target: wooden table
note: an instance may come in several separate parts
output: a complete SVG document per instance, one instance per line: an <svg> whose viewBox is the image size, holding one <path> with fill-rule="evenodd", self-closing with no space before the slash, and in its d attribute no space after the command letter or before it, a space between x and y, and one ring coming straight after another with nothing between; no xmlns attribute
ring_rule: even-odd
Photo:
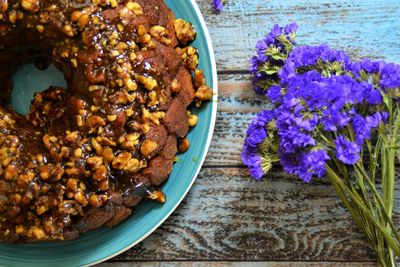
<svg viewBox="0 0 400 267"><path fill-rule="evenodd" d="M353 58L371 57L400 63L400 0L392 0L229 0L225 9L218 15L212 8L212 0L197 0L208 25L213 41L218 65L220 98L214 137L206 162L195 184L184 201L168 220L146 240L127 252L102 265L107 267L134 266L168 266L172 265L187 266L248 266L248 262L260 261L253 266L264 266L267 262L272 266L302 266L306 264L312 266L374 266L375 257L328 182L324 179L307 184L286 175L279 169L273 171L261 182L252 181L240 160L240 153L246 127L255 113L262 108L263 102L253 94L249 76L247 72L248 60L254 52L254 45L275 23L284 24L295 20L299 23L298 44L317 44L325 42L334 47L348 51ZM400 193L396 192L396 212L400 214Z"/></svg>

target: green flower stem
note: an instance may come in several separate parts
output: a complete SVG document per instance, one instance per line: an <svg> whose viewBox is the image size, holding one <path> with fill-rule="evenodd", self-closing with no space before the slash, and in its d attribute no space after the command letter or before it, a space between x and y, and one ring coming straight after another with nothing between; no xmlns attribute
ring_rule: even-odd
<svg viewBox="0 0 400 267"><path fill-rule="evenodd" d="M396 238L399 242L400 244L400 235L397 231L395 225L394 225L391 217L386 209L385 205L384 205L383 201L375 187L375 186L371 180L362 168L360 163L359 162L356 166L356 167L360 172L362 174L364 178L367 182L376 200L379 205L384 216L386 222L388 223Z"/></svg>
<svg viewBox="0 0 400 267"><path fill-rule="evenodd" d="M387 229L386 225L384 225L375 218L371 212L365 205L359 195L356 194L349 189L337 175L329 166L326 166L327 174L335 188L341 199L344 200L345 198L344 204L349 210L352 215L354 220L359 222L360 220L355 211L357 207L362 213L376 228L383 236L396 255L400 257L400 244ZM355 204L355 208L352 204L351 203ZM359 223L356 224L360 225Z"/></svg>

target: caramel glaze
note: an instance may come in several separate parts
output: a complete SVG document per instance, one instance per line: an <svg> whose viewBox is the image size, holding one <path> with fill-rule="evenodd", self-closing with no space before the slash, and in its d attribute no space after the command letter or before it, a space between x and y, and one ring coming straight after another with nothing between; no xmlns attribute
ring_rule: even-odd
<svg viewBox="0 0 400 267"><path fill-rule="evenodd" d="M170 173L177 150L177 143L185 137L190 127L196 125L197 117L188 112L188 107L195 102L197 106L212 97L212 90L206 86L202 72L196 69L198 61L196 49L186 45L195 38L195 31L190 24L182 20L177 20L162 0L119 1L115 0L18 0L0 0L0 95L3 105L0 109L0 241L11 242L34 242L42 240L67 240L77 238L79 234L103 225L114 226L129 216L133 209L144 197L164 202L166 197L155 188L163 183ZM28 116L18 115L7 106L12 88L11 76L21 64L33 61L44 67L52 62L64 74L68 85L67 89L52 87L34 96Z"/></svg>

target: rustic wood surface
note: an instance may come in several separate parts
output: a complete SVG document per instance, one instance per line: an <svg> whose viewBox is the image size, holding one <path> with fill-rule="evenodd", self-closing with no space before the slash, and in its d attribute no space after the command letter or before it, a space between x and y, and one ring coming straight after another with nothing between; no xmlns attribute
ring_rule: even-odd
<svg viewBox="0 0 400 267"><path fill-rule="evenodd" d="M374 266L374 255L357 229L330 185L323 180L307 184L286 175L278 168L261 182L252 181L240 160L240 152L245 130L253 115L263 107L262 101L252 93L250 77L246 71L249 57L254 53L254 44L276 23L284 24L296 20L300 26L298 38L300 44L316 44L325 42L334 47L347 50L353 58L371 57L400 63L400 0L367 0L363 1L345 0L230 0L222 13L218 14L212 8L212 0L197 0L208 25L216 52L219 75L220 99L214 138L204 166L193 188L180 206L164 224L144 241L125 253L101 265L105 267L150 266L305 266ZM400 192L396 191L395 214L400 214Z"/></svg>

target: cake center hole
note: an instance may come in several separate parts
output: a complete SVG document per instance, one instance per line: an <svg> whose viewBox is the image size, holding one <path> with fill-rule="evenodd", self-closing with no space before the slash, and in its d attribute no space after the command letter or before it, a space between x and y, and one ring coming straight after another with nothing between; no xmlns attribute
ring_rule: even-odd
<svg viewBox="0 0 400 267"><path fill-rule="evenodd" d="M33 63L24 65L12 76L13 85L13 89L11 97L11 105L14 110L19 113L25 115L29 112L30 104L33 97L34 93L42 91L47 89L51 86L55 86L63 88L66 88L67 86L63 73L56 69L52 63L46 70L39 70Z"/></svg>

